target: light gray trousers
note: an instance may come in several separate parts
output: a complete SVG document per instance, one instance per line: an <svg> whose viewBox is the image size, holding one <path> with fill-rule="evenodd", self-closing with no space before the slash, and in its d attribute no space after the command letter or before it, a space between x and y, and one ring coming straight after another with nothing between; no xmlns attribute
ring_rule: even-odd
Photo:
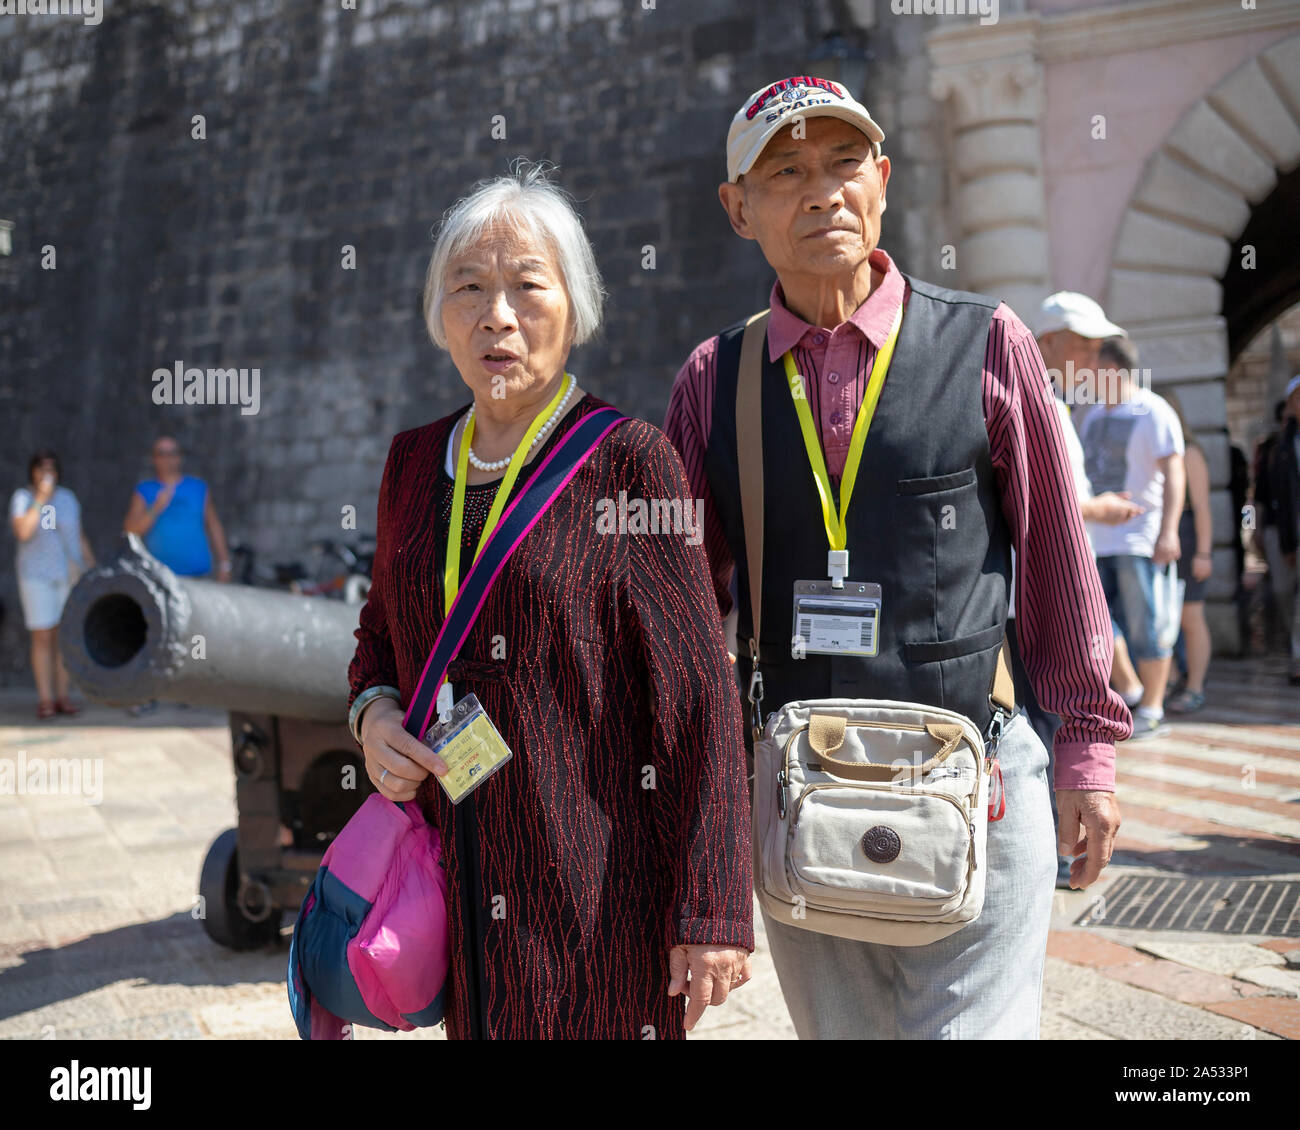
<svg viewBox="0 0 1300 1130"><path fill-rule="evenodd" d="M762 913L781 989L800 1039L1038 1039L1044 960L1055 886L1057 855L1047 775L1048 754L1021 710L1008 725L998 750L1007 800L1005 817L987 826L988 876L981 916L952 935L928 945L908 947L859 942L805 930Z"/></svg>

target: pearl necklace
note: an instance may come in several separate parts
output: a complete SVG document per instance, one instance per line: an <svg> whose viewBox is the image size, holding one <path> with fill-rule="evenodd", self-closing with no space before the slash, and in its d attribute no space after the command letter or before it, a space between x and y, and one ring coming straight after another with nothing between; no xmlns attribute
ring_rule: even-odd
<svg viewBox="0 0 1300 1130"><path fill-rule="evenodd" d="M576 380L570 375L566 374L568 384L563 398L534 438L530 446L530 451L542 441L556 421L562 416L576 386ZM470 464L480 471L495 471L502 470L509 466L511 456L493 461L484 461L478 458L470 446L468 453L468 459ZM465 426L462 430L462 438L475 411L472 405L466 416Z"/></svg>

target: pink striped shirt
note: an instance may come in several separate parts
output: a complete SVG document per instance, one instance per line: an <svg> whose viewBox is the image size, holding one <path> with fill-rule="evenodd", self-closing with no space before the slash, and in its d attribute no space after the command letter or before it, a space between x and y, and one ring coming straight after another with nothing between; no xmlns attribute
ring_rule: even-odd
<svg viewBox="0 0 1300 1130"><path fill-rule="evenodd" d="M1131 736L1132 719L1120 695L1109 688L1113 643L1110 616L1086 536L1050 380L1031 332L1004 303L992 318L983 371L983 407L991 454L1016 555L1015 600L1018 640L1040 704L1062 718L1055 739L1055 786L1059 789L1115 791L1115 742ZM854 423L875 354L885 340L908 289L901 273L884 250L876 249L869 260L884 279L848 320L831 331L808 324L785 307L779 281L772 287L767 341L770 360L792 349L822 441L829 473L838 480L843 471ZM711 428L717 336L699 344L679 371L670 396L664 430L678 449L697 497L704 499L705 540L721 614L728 614L734 565L704 472L704 454ZM796 434L791 438L801 462L806 460Z"/></svg>

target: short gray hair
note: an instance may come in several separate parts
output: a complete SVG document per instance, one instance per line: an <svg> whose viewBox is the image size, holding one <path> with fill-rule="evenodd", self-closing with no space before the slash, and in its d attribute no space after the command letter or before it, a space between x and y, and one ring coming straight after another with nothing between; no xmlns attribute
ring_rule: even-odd
<svg viewBox="0 0 1300 1130"><path fill-rule="evenodd" d="M508 175L481 181L444 214L427 271L423 302L424 317L430 337L440 348L447 348L440 315L449 263L476 243L490 227L500 223L525 231L551 250L569 301L574 331L573 345L580 345L594 336L600 329L605 292L594 252L569 194L550 179L548 166L517 157Z"/></svg>

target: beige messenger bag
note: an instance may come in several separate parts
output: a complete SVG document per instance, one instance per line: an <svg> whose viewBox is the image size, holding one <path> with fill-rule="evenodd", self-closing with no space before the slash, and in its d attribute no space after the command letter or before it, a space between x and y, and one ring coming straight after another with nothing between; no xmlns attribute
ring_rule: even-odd
<svg viewBox="0 0 1300 1130"><path fill-rule="evenodd" d="M762 313L749 321L743 338L737 392L738 463L752 611L750 704L754 743L753 840L755 889L762 907L776 920L820 933L891 945L924 945L948 936L977 918L982 909L987 869L986 842L990 778L984 739L977 725L963 714L918 703L881 700L821 699L786 703L762 724L759 658L763 529L760 350L767 321ZM1005 638L989 699L994 708L993 741L1015 709Z"/></svg>

